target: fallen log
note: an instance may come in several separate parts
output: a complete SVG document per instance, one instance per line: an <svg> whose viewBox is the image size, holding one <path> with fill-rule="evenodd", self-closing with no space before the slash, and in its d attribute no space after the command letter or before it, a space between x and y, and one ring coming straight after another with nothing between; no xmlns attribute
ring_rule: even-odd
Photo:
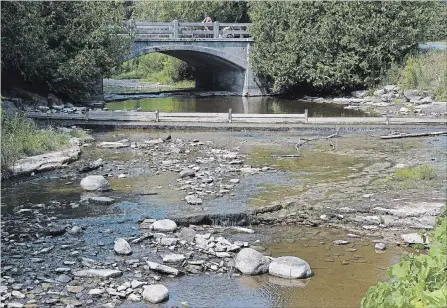
<svg viewBox="0 0 447 308"><path fill-rule="evenodd" d="M271 155L272 158L298 158L302 156L298 154L288 154L286 155Z"/></svg>
<svg viewBox="0 0 447 308"><path fill-rule="evenodd" d="M432 132L430 133L417 133L407 134L403 133L395 135L389 135L379 137L382 139L396 139L403 138L418 137L433 136L442 135L446 135L447 133L447 132Z"/></svg>

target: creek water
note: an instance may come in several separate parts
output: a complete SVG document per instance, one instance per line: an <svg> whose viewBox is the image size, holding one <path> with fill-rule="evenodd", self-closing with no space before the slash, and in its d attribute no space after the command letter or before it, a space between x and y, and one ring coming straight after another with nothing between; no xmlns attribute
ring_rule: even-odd
<svg viewBox="0 0 447 308"><path fill-rule="evenodd" d="M112 110L135 110L141 107L141 111L153 111L158 110L162 112L193 112L216 113L226 113L231 108L233 113L260 114L302 114L308 108L309 116L316 117L356 117L369 116L369 114L358 110L344 109L344 105L312 102L294 99L287 99L279 97L251 97L225 96L204 97L192 96L176 96L172 97L166 97L135 99L120 101L116 101L107 103L107 107Z"/></svg>
<svg viewBox="0 0 447 308"><path fill-rule="evenodd" d="M348 246L335 246L332 242L337 239L348 239L343 230L297 226L256 226L254 234L243 234L226 231L225 235L230 241L239 240L254 242L258 240L266 255L274 257L290 255L300 257L309 262L315 274L312 278L305 280L287 280L265 275L255 277L211 274L188 275L162 281L170 290L170 301L154 307L181 307L184 301L191 307L347 307L358 307L361 299L368 287L386 278L386 268L395 262L404 251L391 246L383 253L376 253L370 238L349 239ZM114 191L103 195L111 195L117 202L111 206L53 207L47 206L40 212L53 215L57 220L74 222L79 225L88 225L88 231L79 236L79 240L93 245L102 243L95 258L112 260L116 257L110 249L116 236L125 237L139 236L138 220L146 217L161 218L202 213L217 213L228 214L240 212L257 205L251 201L266 191L266 184L286 185L293 181L299 181L300 173L291 168L267 175L259 175L243 178L232 196L209 201L205 206L189 206L179 201L181 197L168 185L177 179L176 175L142 176L131 179L110 180ZM10 215L18 208L25 207L29 204L59 202L67 204L81 200L83 194L77 181L72 181L59 173L25 181L12 181L2 186L2 212ZM102 159L126 160L133 159L128 155L118 155L111 149L108 156L102 152ZM157 185L161 187L155 196L142 196L137 194ZM124 301L120 307L147 307L147 304ZM96 140L111 140L113 133L94 134ZM94 150L86 148L83 159L97 158ZM143 255L150 256L150 252L136 248L132 258ZM128 131L127 135L135 137L146 132ZM271 137L258 132L256 137L263 141ZM359 163L347 161L348 167ZM343 172L341 164L333 166ZM48 262L57 262L50 258Z"/></svg>

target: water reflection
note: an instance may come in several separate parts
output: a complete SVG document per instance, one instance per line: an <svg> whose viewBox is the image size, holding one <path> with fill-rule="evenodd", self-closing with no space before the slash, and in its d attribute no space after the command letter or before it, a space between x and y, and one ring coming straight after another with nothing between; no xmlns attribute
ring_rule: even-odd
<svg viewBox="0 0 447 308"><path fill-rule="evenodd" d="M276 97L249 97L223 96L215 97L176 97L154 98L135 100L130 100L108 103L106 106L112 110L134 110L140 107L142 111L153 111L158 110L162 112L201 112L210 113L212 112L225 113L231 108L233 113L258 114L283 114L303 113L306 108L309 112L309 116L318 117L337 117L344 116L348 117L357 116L368 116L364 112L356 110L349 110L343 109L343 105L318 103L293 99L287 99Z"/></svg>

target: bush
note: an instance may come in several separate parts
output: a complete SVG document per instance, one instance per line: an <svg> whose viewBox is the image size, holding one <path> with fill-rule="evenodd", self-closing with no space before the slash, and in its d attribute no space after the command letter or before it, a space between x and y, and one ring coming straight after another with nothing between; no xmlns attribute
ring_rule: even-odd
<svg viewBox="0 0 447 308"><path fill-rule="evenodd" d="M381 282L376 286L370 287L361 302L361 307L366 308L387 307L391 308L424 307L446 307L447 289L447 255L446 251L447 237L446 233L447 223L446 212L437 219L435 230L433 230L430 240L431 241L430 248L427 254L416 255L412 253L401 259L399 263L388 269L388 274L391 279L387 282Z"/></svg>
<svg viewBox="0 0 447 308"><path fill-rule="evenodd" d="M400 63L409 52L415 49L418 43L427 37L431 24L437 12L447 10L447 5L434 2L370 2L366 1L348 2L271 2L251 2L249 12L253 24L249 30L252 35L256 45L251 58L255 73L266 81L273 92L296 91L333 92L345 92L354 88L371 86L377 84L393 62Z"/></svg>
<svg viewBox="0 0 447 308"><path fill-rule="evenodd" d="M9 176L9 169L16 163L18 159L28 156L36 155L55 150L65 147L69 145L69 135L48 130L39 130L33 122L22 115L19 114L12 117L7 117L2 111L1 118L1 125L2 129L1 134L1 166L2 178Z"/></svg>
<svg viewBox="0 0 447 308"><path fill-rule="evenodd" d="M433 92L439 100L447 99L447 67L446 63L447 55L447 51L433 51L426 53L421 53L410 56L407 60L399 75L398 84L402 89L416 89Z"/></svg>

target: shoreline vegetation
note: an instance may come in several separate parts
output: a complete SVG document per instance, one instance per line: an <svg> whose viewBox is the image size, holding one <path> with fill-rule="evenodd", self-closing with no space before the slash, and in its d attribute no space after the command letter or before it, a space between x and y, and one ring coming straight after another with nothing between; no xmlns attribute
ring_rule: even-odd
<svg viewBox="0 0 447 308"><path fill-rule="evenodd" d="M390 307L445 307L447 304L446 300L447 296L447 255L446 251L447 237L447 213L445 210L443 214L437 218L435 227L428 236L423 237L424 241L429 240L430 246L427 253L411 253L404 257L396 264L388 269L389 281L384 282L380 282L375 286L370 287L365 296L361 302L361 308ZM421 249L424 250L424 244L419 244Z"/></svg>
<svg viewBox="0 0 447 308"><path fill-rule="evenodd" d="M8 116L2 108L1 113L1 166L2 180L11 176L11 169L19 159L46 153L53 151L67 149L70 145L70 138L74 137L84 139L87 135L82 129L71 129L66 132L55 129L50 127L39 129L35 123L20 113Z"/></svg>

